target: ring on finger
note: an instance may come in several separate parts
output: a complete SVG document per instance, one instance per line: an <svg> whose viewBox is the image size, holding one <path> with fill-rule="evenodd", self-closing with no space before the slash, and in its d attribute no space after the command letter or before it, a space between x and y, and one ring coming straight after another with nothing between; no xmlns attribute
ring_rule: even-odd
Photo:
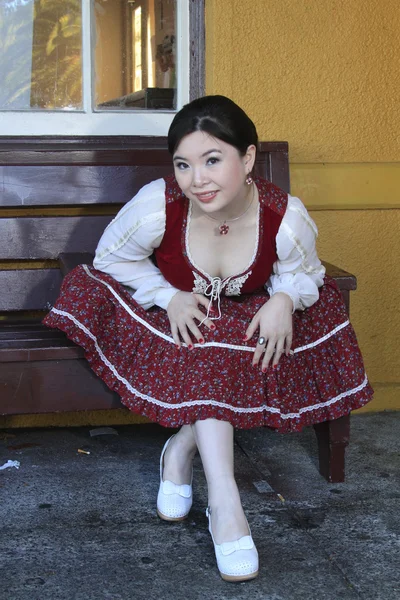
<svg viewBox="0 0 400 600"><path fill-rule="evenodd" d="M265 337L259 337L258 342L259 345L264 346L266 344L266 340Z"/></svg>

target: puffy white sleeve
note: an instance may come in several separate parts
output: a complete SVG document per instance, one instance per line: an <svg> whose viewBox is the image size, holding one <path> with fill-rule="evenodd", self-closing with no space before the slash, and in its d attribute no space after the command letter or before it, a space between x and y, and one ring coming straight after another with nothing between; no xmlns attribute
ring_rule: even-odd
<svg viewBox="0 0 400 600"><path fill-rule="evenodd" d="M276 244L278 259L273 266L273 273L268 281L266 286L270 295L280 292L286 293L293 300L293 311L302 310L313 305L319 298L319 289L323 284L325 269L317 255L316 248L316 240L318 233L317 227L301 201L297 198L289 195L287 209L281 223L276 239Z"/></svg>
<svg viewBox="0 0 400 600"><path fill-rule="evenodd" d="M166 224L165 197L165 182L162 178L143 187L132 200L125 205L106 228L98 244L93 264L95 268L110 275L130 290L135 301L146 310L155 305L166 309L170 300L179 290L171 285L163 276L160 271L149 258L162 241Z"/></svg>

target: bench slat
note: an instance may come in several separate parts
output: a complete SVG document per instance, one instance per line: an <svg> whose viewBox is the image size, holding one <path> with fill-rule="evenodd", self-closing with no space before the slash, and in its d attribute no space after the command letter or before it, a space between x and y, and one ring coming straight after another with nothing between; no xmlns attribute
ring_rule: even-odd
<svg viewBox="0 0 400 600"><path fill-rule="evenodd" d="M0 166L0 180L2 184L2 189L0 195L0 205L4 207L55 206L106 204L122 204L130 200L138 191L141 187L154 180L168 175L173 172L172 162L169 158L169 163L165 165L137 166L116 165L110 166L84 166L74 165L62 166L58 165L37 167L33 166Z"/></svg>
<svg viewBox="0 0 400 600"><path fill-rule="evenodd" d="M65 337L63 332L50 329L42 325L38 325L35 329L29 330L19 329L10 327L4 330L0 326L0 344L3 345L10 341L15 341L18 343L42 340L49 340L60 341Z"/></svg>
<svg viewBox="0 0 400 600"><path fill-rule="evenodd" d="M357 281L356 277L352 274L339 268L332 264L325 261L321 261L326 269L326 274L335 279L339 289L348 291L357 289Z"/></svg>
<svg viewBox="0 0 400 600"><path fill-rule="evenodd" d="M64 217L17 217L0 219L1 258L10 260L29 259L57 259L61 252L85 252L94 253L98 242L104 230L111 220L112 216L91 216Z"/></svg>
<svg viewBox="0 0 400 600"><path fill-rule="evenodd" d="M51 329L41 324L37 324L24 330L22 326L15 326L11 325L0 327L0 362L35 361L52 360L64 360L84 357L84 350L66 337L64 333L56 329Z"/></svg>
<svg viewBox="0 0 400 600"><path fill-rule="evenodd" d="M61 272L64 277L69 273L76 267L81 264L85 264L92 265L93 261L94 255L90 253L83 253L69 252L67 253L61 253L59 256L59 261Z"/></svg>
<svg viewBox="0 0 400 600"><path fill-rule="evenodd" d="M79 358L84 358L84 352L82 348L75 345L53 345L55 346L39 342L28 344L17 344L13 347L4 346L1 342L0 349L0 363L50 361L58 361L69 360Z"/></svg>
<svg viewBox="0 0 400 600"><path fill-rule="evenodd" d="M2 150L0 154L0 179L2 186L0 197L0 206L8 207L57 206L92 205L97 204L122 204L128 201L145 185L153 180L167 176L173 172L172 160L167 150L151 149L126 150L121 148L104 152L67 149L63 151L38 151L36 146L35 150L21 149L9 152ZM289 192L289 184L287 144L279 142L273 143L261 142L261 151L257 156L255 168L257 174L270 179Z"/></svg>
<svg viewBox="0 0 400 600"><path fill-rule="evenodd" d="M8 270L0 271L0 311L33 310L48 310L57 298L62 280L62 276L59 269L29 269L25 270Z"/></svg>
<svg viewBox="0 0 400 600"><path fill-rule="evenodd" d="M52 360L11 362L0 361L0 414L15 414L102 409L117 408L122 406L117 395L109 390L106 386L91 370L85 359L77 359L76 357L72 360Z"/></svg>
<svg viewBox="0 0 400 600"><path fill-rule="evenodd" d="M24 348L28 349L37 347L44 348L50 348L52 347L57 348L69 346L74 346L74 343L66 337L64 333L60 331L58 336L49 337L44 325L40 336L39 333L34 336L23 338L16 335L7 339L0 338L0 350L4 348Z"/></svg>

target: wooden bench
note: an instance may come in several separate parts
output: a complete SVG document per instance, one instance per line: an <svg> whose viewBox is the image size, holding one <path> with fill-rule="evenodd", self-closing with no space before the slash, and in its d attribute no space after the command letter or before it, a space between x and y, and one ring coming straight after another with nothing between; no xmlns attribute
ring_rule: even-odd
<svg viewBox="0 0 400 600"><path fill-rule="evenodd" d="M117 395L113 393L93 373L85 360L83 350L68 340L62 332L50 330L41 324L41 320L57 297L63 276L77 264L91 262L97 242L110 219L145 183L170 173L172 169L165 138L114 137L102 138L46 138L34 139L0 138L0 165L2 186L0 196L0 415L118 408L122 406ZM344 456L349 437L349 416L315 426L319 449L320 472L328 481L336 482L344 480ZM289 192L288 145L284 142L263 142L257 159L256 172ZM331 265L327 265L328 273L336 279L349 311L349 292L357 287L355 277Z"/></svg>

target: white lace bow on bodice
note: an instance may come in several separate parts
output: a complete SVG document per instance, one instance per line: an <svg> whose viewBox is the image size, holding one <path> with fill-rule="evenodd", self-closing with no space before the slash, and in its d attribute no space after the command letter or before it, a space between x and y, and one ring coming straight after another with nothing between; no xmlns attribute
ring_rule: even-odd
<svg viewBox="0 0 400 600"><path fill-rule="evenodd" d="M220 299L222 290L225 290L225 295L230 296L235 296L240 295L242 286L252 272L250 271L244 275L236 277L229 277L222 280L220 277L210 277L207 279L201 275L192 270L194 278L194 286L192 292L202 294L211 299L207 310L207 314L200 324L201 324L208 318L211 320L217 320L221 318ZM217 303L218 315L215 317L209 315L215 301Z"/></svg>

